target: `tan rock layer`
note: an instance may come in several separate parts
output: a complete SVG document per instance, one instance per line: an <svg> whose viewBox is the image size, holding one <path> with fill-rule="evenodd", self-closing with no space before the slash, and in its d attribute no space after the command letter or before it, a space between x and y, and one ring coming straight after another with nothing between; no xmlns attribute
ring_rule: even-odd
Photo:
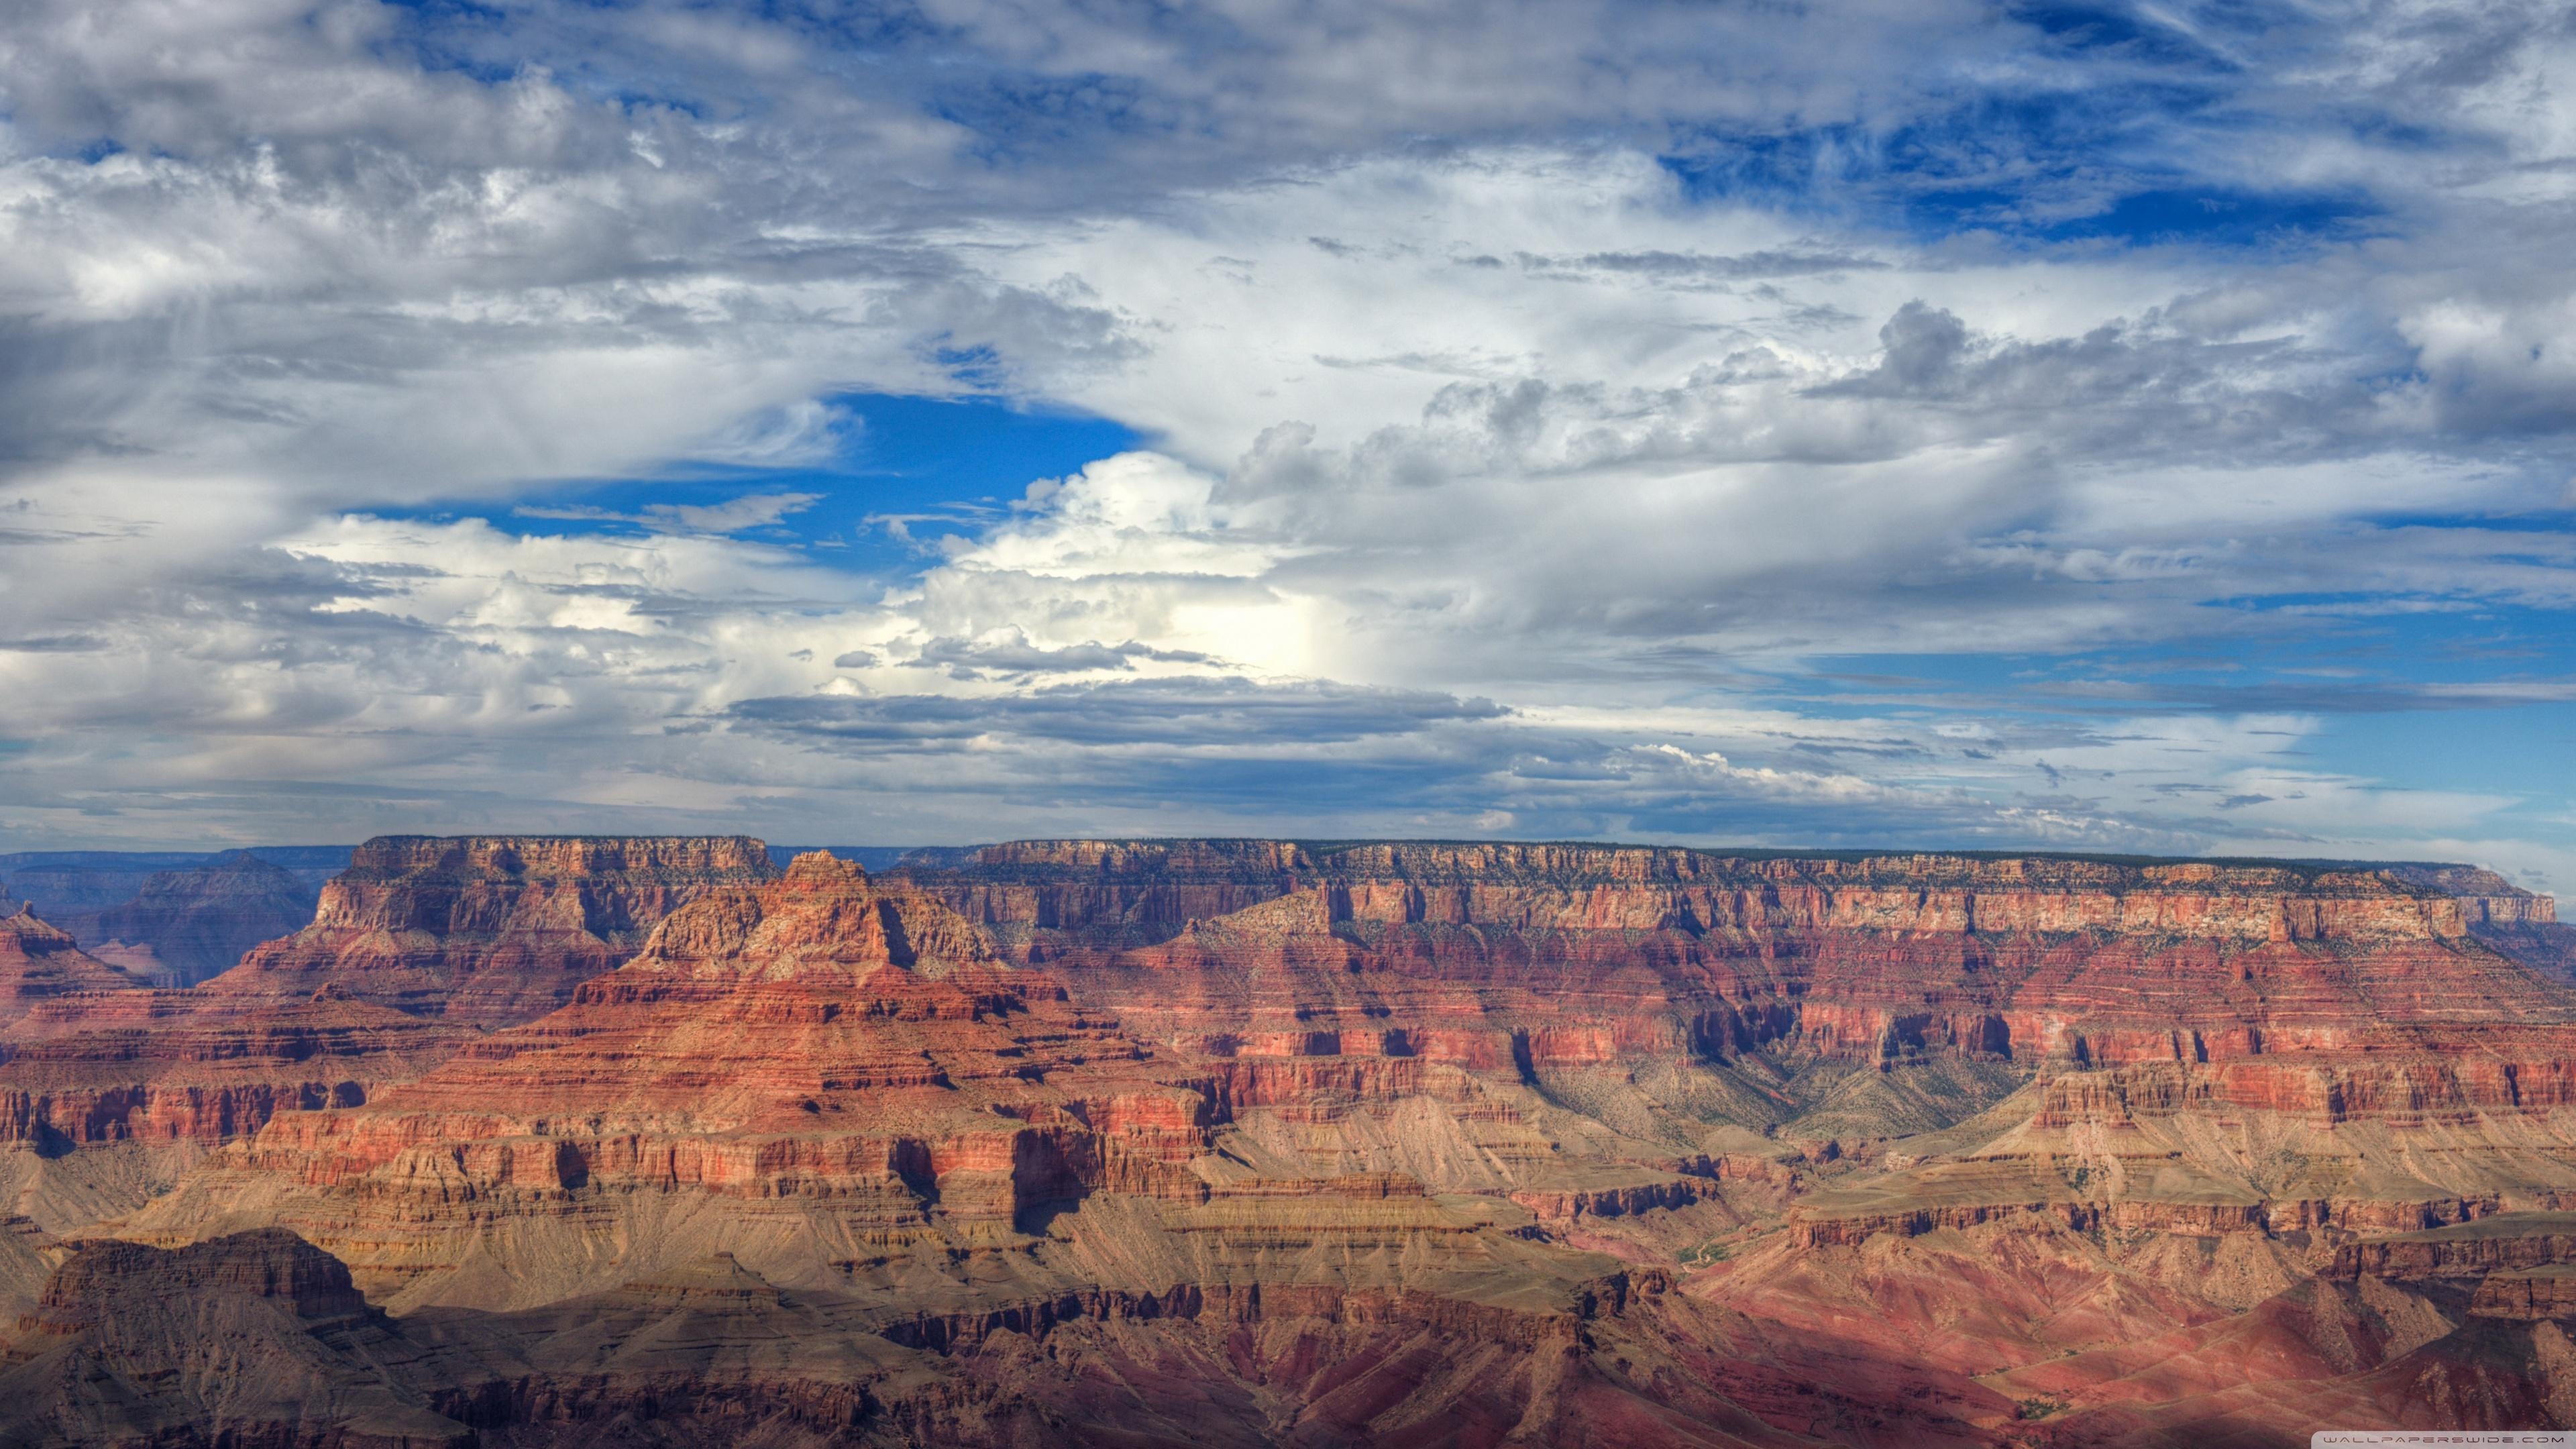
<svg viewBox="0 0 2576 1449"><path fill-rule="evenodd" d="M327 987L362 1000L487 1027L530 1020L566 1003L580 983L629 959L664 916L713 888L758 883L775 875L764 845L745 836L614 839L526 837L383 837L356 848L350 868L325 886L311 927L262 946L201 988L208 996L295 1000Z"/></svg>

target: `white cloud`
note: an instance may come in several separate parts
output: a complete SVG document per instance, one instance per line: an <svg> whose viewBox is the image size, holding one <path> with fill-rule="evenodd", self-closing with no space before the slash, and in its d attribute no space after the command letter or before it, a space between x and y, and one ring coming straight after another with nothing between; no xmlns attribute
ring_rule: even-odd
<svg viewBox="0 0 2576 1449"><path fill-rule="evenodd" d="M2468 841L2559 871L2568 837L2525 789L2420 789L2320 760L2329 710L2563 702L2546 662L2462 678L2282 669L2340 620L2576 605L2565 535L2515 522L2562 503L2576 414L2576 266L2564 254L2568 26L2548 9L2400 7L2246 27L2186 6L2149 46L2098 54L1980 7L1909 4L1827 13L1632 4L1180 8L939 1L912 27L693 6L421 13L354 0L77 6L33 6L0 39L0 673L0 829L70 841L464 826L724 826L899 841L1063 829L1442 829L1734 839L1892 838L2316 854ZM824 483L747 483L737 498L584 512L634 532L548 532L564 505L523 505L524 529L396 516L427 502L521 499L561 480L830 467L856 440L838 393L985 390L1094 410L1152 442L1030 486L1009 512L928 540L923 573L888 592L795 540ZM2097 220L2143 183L2127 147L2230 207L2343 210L2298 236L2050 238L2014 228ZM1837 662L2149 647L2220 651L2246 678L2124 665L2023 680L1847 682ZM2126 99L2129 131L2070 154L2021 114ZM2227 97L2222 124L2151 98L2195 85Z"/></svg>

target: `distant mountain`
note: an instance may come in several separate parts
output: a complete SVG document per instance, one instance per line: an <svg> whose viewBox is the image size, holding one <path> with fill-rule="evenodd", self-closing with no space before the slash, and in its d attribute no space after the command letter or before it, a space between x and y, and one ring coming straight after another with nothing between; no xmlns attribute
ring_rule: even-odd
<svg viewBox="0 0 2576 1449"><path fill-rule="evenodd" d="M906 847L870 846L773 846L767 847L772 863L783 869L798 855L819 851L856 864L871 872L892 869L914 851Z"/></svg>
<svg viewBox="0 0 2576 1449"><path fill-rule="evenodd" d="M32 905L38 915L69 932L85 949L145 980L168 986L187 986L229 969L254 944L301 929L311 918L322 884L349 864L350 847L267 847L219 852L34 852L0 855L0 898Z"/></svg>

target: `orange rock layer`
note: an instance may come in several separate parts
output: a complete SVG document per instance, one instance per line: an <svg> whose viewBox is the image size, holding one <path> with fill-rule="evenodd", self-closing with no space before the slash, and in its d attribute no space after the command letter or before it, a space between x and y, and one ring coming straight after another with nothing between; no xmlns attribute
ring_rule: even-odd
<svg viewBox="0 0 2576 1449"><path fill-rule="evenodd" d="M202 986L207 996L275 1000L308 997L327 986L353 998L488 1028L532 1019L568 1002L577 985L631 957L660 918L711 888L763 881L775 873L762 843L745 837L593 839L542 837L383 837L358 847L348 870L325 887L312 926L252 950L238 966Z"/></svg>
<svg viewBox="0 0 2576 1449"><path fill-rule="evenodd" d="M2576 994L2495 943L2552 927L2549 905L2481 872L1923 855L1759 858L1579 846L1046 841L927 856L879 877L818 853L776 872L756 841L375 841L302 930L195 992L145 992L34 964L0 1079L9 1130L57 1157L135 1138L213 1148L175 1184L94 1229L171 1249L287 1228L308 1248L251 1241L252 1256L325 1251L392 1320L366 1319L369 1362L443 1365L368 1379L385 1404L544 1443L534 1425L707 1392L827 1441L872 1422L889 1442L1960 1444L2268 1441L2272 1399L2364 1426L2576 1414L2576 1346L2557 1361L2559 1237L2535 1211L2576 1206ZM552 1337L679 1299L748 1342L831 1342L840 1358L751 1386L698 1359L663 1380L559 1377ZM140 1248L56 1284L23 1349L87 1365L101 1329L77 1310L169 1270Z"/></svg>
<svg viewBox="0 0 2576 1449"><path fill-rule="evenodd" d="M254 948L238 966L191 990L146 991L131 977L70 950L71 938L25 914L0 931L0 974L18 957L18 1024L0 1046L0 1141L42 1145L121 1142L213 1144L257 1131L274 1113L361 1104L382 1083L419 1077L484 1027L540 1016L568 1000L581 983L630 957L665 913L721 883L762 881L776 874L761 843L740 837L643 839L384 837L358 848L349 870L326 886L312 926Z"/></svg>

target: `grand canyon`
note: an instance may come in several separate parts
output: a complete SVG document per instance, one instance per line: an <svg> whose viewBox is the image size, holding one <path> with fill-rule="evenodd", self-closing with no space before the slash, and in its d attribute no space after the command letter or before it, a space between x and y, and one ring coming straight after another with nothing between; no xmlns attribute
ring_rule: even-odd
<svg viewBox="0 0 2576 1449"><path fill-rule="evenodd" d="M2428 1435L2576 1449L2576 852L2576 0L0 0L0 1449L2412 1449Z"/></svg>
<svg viewBox="0 0 2576 1449"><path fill-rule="evenodd" d="M0 1442L210 1446L875 1445L2249 1446L2303 1444L2314 1429L2576 1426L2576 956L2549 900L2470 867L1978 854L1771 853L1479 842L1031 841L860 861L747 839L518 837L372 839L321 887L309 917L190 986L174 963L275 912L295 878L248 856L150 876L135 903L1 919Z"/></svg>

